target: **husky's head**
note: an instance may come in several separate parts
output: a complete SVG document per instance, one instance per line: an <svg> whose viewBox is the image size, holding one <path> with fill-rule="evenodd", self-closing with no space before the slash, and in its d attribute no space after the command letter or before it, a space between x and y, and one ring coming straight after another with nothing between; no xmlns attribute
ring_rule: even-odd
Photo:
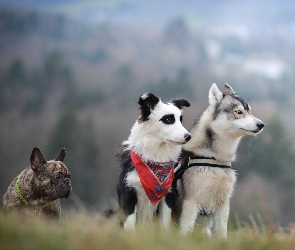
<svg viewBox="0 0 295 250"><path fill-rule="evenodd" d="M259 133L264 128L264 123L260 120L252 115L250 106L245 100L238 96L228 84L225 84L225 87L223 93L219 90L216 84L213 84L209 92L209 103L213 111L212 115L213 117L212 128L216 134L216 132L225 133L234 136L238 137L248 135L254 135Z"/></svg>
<svg viewBox="0 0 295 250"><path fill-rule="evenodd" d="M133 148L144 157L146 155L151 153L155 155L152 151L157 151L157 154L163 154L160 161L165 161L165 153L169 159L171 157L170 153L174 154L173 159L179 155L175 153L174 148L178 152L181 150L181 146L190 140L191 136L189 132L182 126L182 108L191 106L189 102L183 99L174 99L170 102L162 102L160 98L151 93L146 93L141 96L138 102L140 109L140 115L133 127L127 143L129 148ZM160 158L154 156L151 158Z"/></svg>

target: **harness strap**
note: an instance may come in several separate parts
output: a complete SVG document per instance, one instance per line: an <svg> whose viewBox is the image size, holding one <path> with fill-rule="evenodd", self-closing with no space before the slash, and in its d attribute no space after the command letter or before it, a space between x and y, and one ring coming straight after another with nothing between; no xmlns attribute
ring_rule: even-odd
<svg viewBox="0 0 295 250"><path fill-rule="evenodd" d="M189 163L187 168L189 168L195 166L205 166L221 168L231 168L231 163L229 162L224 162L218 161L214 158L200 158L192 157L190 158L189 159Z"/></svg>
<svg viewBox="0 0 295 250"><path fill-rule="evenodd" d="M220 168L224 168L224 169L232 167L230 162L225 162L217 161L214 157L210 157L194 156L195 157L184 158L180 159L180 161L175 165L174 182L173 180L174 185L177 181L177 180L181 178L184 173L188 168L202 166Z"/></svg>

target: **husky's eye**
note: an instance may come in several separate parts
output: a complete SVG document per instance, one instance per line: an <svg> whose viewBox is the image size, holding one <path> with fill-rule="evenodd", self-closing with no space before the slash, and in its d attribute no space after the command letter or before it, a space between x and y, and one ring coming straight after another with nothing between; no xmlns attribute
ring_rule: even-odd
<svg viewBox="0 0 295 250"><path fill-rule="evenodd" d="M171 114L163 116L160 120L161 121L165 124L168 124L169 125L174 123L175 122L175 118L173 114Z"/></svg>
<svg viewBox="0 0 295 250"><path fill-rule="evenodd" d="M180 116L180 120L182 124L183 118L183 116Z"/></svg>
<svg viewBox="0 0 295 250"><path fill-rule="evenodd" d="M244 113L240 110L236 110L235 113L240 115Z"/></svg>

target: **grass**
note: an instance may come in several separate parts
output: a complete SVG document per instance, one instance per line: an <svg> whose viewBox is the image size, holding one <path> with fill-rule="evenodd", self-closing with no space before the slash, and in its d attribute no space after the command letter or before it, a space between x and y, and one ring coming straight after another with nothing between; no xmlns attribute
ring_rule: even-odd
<svg viewBox="0 0 295 250"><path fill-rule="evenodd" d="M162 230L157 223L147 227L142 226L138 226L136 233L128 232L119 227L115 221L108 221L104 220L96 214L82 213L76 213L72 212L67 215L60 224L36 219L24 219L18 216L6 216L0 213L0 247L2 250L11 249L28 249L32 250L36 249L40 250L59 249L100 249L104 250L127 249L125 250L140 249L145 250L149 249L156 250L167 249L171 250L178 249L184 250L195 249L237 249L241 250L246 249L295 249L295 228L289 228L283 232L277 228L268 228L262 224L258 216L250 218L250 224L243 226L237 217L235 224L236 230L230 229L227 240L208 239L197 230L191 235L186 237L181 235L177 227L173 228L169 231Z"/></svg>

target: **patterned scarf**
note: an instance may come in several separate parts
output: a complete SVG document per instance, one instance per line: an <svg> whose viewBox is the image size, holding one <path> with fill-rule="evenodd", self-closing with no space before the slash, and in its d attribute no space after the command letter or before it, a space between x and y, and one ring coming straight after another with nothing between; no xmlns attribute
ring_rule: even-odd
<svg viewBox="0 0 295 250"><path fill-rule="evenodd" d="M154 205L161 200L163 196L165 196L169 189L173 181L174 175L174 167L175 161L163 162L151 162L153 161L144 162L140 156L136 154L132 149L131 151L131 160L137 171L142 185L144 189L146 194L153 205Z"/></svg>

